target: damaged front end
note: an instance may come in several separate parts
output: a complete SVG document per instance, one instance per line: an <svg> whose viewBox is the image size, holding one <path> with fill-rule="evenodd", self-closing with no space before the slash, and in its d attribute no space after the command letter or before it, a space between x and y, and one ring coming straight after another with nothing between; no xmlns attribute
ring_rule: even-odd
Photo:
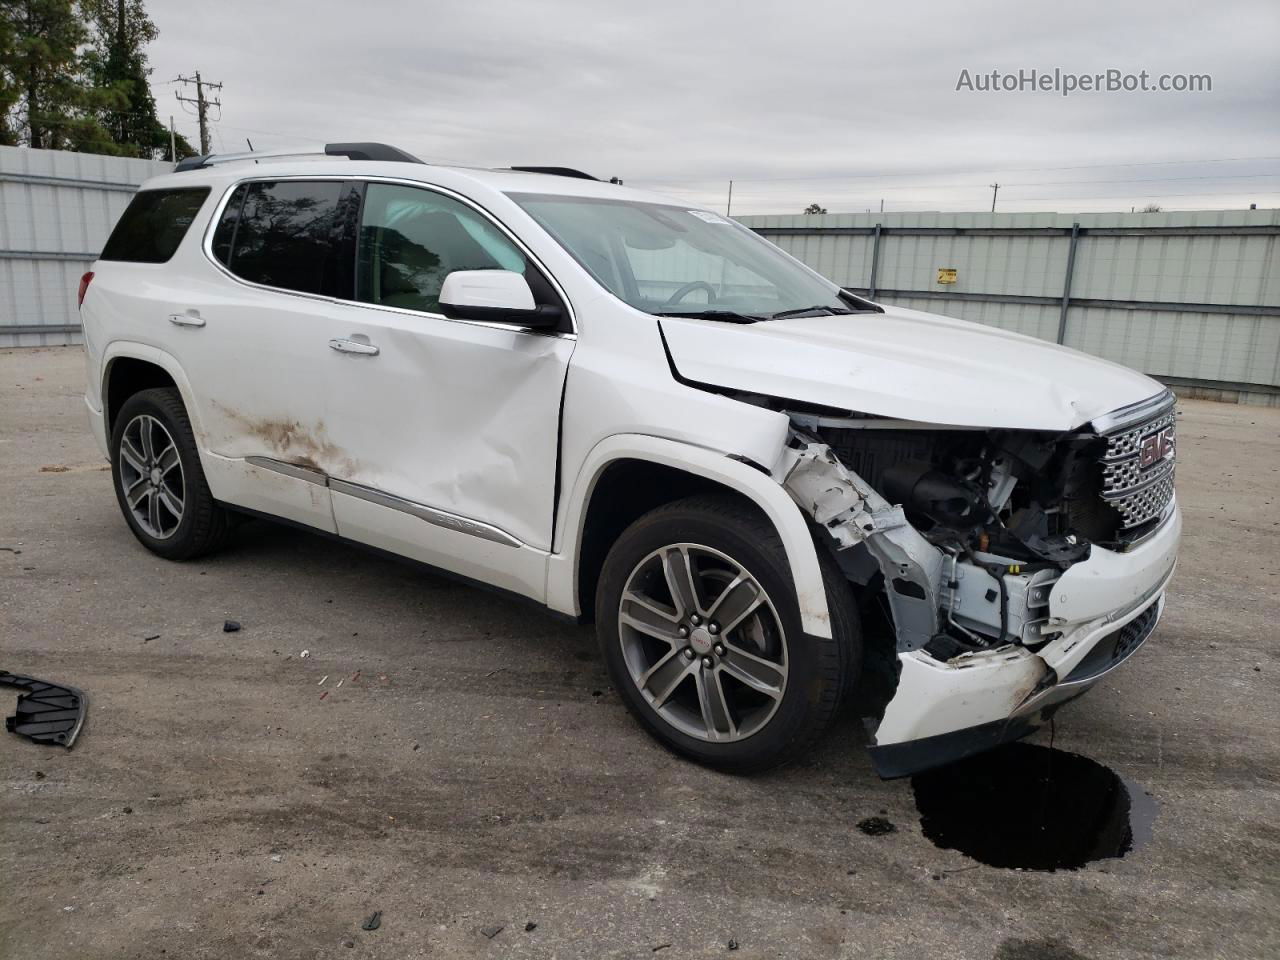
<svg viewBox="0 0 1280 960"><path fill-rule="evenodd" d="M869 637L867 673L882 679L884 689L868 720L874 761L882 777L902 776L1023 736L1133 653L1154 628L1175 558L1180 523L1174 499L1173 397L1165 394L1066 433L944 427L854 415L829 415L786 410L793 424L788 443L772 473L825 535L847 578L883 609L891 635L879 646Z"/></svg>

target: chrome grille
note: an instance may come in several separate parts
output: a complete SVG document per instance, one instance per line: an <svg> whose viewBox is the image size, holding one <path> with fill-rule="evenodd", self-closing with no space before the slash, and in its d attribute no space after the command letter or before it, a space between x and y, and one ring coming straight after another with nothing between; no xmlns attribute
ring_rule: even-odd
<svg viewBox="0 0 1280 960"><path fill-rule="evenodd" d="M1176 450L1175 433L1175 414L1171 402L1169 406L1152 417L1134 426L1127 427L1106 437L1107 447L1101 462L1102 472L1102 499L1117 511L1124 529L1138 526L1160 516L1173 499Z"/></svg>

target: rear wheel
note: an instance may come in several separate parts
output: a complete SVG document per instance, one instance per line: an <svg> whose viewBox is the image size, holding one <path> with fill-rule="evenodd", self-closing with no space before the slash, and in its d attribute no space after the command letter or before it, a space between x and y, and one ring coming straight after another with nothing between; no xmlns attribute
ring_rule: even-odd
<svg viewBox="0 0 1280 960"><path fill-rule="evenodd" d="M212 551L224 544L230 529L230 513L212 497L203 473L188 416L177 389L159 388L142 391L129 398L116 416L111 441L113 482L120 508L132 532L146 548L167 559L186 560Z"/></svg>
<svg viewBox="0 0 1280 960"><path fill-rule="evenodd" d="M836 714L843 691L851 687L860 655L858 623L851 593L827 558L823 557L834 638L822 638L803 633L789 565L776 531L761 514L730 497L700 496L661 507L642 517L622 534L605 560L597 595L597 631L604 659L628 707L660 741L697 761L740 773L763 769L795 757L821 735Z"/></svg>

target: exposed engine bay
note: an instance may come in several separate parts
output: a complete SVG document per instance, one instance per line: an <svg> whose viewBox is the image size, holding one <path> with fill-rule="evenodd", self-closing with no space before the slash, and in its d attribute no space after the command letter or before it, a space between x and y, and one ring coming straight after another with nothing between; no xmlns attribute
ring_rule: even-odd
<svg viewBox="0 0 1280 960"><path fill-rule="evenodd" d="M837 559L849 580L866 587L882 585L901 652L920 649L941 661L1014 643L1035 651L1056 637L1049 615L1049 594L1062 572L1088 558L1094 545L1120 551L1162 520L1153 500L1136 513L1115 492L1114 463L1138 459L1142 438L1116 440L1087 429L1060 434L1015 430L956 429L859 416L828 416L788 411L793 427L780 481L834 541ZM1155 467L1172 486L1172 427L1144 424L1139 431L1166 429ZM1136 477L1149 487L1157 476Z"/></svg>

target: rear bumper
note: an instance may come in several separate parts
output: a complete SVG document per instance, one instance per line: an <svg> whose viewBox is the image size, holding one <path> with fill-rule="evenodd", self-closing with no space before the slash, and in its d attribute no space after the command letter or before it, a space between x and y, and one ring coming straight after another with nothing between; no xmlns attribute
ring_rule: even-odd
<svg viewBox="0 0 1280 960"><path fill-rule="evenodd" d="M870 753L879 774L887 778L901 776L946 763L1028 734L1046 721L1058 707L1082 694L1140 649L1155 628L1164 606L1164 592L1172 576L1182 521L1175 505L1167 522L1147 540L1122 554L1096 548L1088 561L1073 566L1056 584L1050 599L1050 628L1061 635L1035 653L1017 645L966 655L942 663L921 650L898 654L900 673L897 689L873 735Z"/></svg>

